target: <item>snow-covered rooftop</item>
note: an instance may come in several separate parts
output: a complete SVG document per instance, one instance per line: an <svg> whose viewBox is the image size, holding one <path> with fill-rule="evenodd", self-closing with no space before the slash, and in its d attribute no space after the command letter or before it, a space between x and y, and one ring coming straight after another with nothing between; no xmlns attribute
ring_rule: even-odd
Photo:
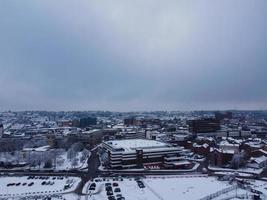
<svg viewBox="0 0 267 200"><path fill-rule="evenodd" d="M41 152L48 151L50 148L50 146L48 145L44 146L43 146L35 148L24 148L23 151L37 151Z"/></svg>
<svg viewBox="0 0 267 200"><path fill-rule="evenodd" d="M169 145L165 143L153 140L139 139L130 139L126 140L115 140L104 142L113 148L116 149L124 149L125 151L129 151L140 148L145 149L149 148L149 149L153 148L157 148L168 147Z"/></svg>

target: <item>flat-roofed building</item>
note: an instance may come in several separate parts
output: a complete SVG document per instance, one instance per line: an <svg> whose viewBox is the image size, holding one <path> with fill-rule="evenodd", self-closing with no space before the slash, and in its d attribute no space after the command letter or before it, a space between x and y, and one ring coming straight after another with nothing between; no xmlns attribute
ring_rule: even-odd
<svg viewBox="0 0 267 200"><path fill-rule="evenodd" d="M121 132L121 133L123 137L123 138L128 139L145 139L146 135L145 131L125 131Z"/></svg>
<svg viewBox="0 0 267 200"><path fill-rule="evenodd" d="M195 134L200 133L206 133L215 132L219 130L220 130L220 121L214 118L206 118L202 119L198 119L186 121L189 126L189 130L190 132Z"/></svg>
<svg viewBox="0 0 267 200"><path fill-rule="evenodd" d="M127 140L115 140L103 142L102 145L104 151L107 155L107 165L111 168L127 168L142 167L147 164L155 164L164 165L164 158L170 155L176 155L178 156L187 151L182 147L174 147L168 144L161 142L153 140L141 139L131 139Z"/></svg>

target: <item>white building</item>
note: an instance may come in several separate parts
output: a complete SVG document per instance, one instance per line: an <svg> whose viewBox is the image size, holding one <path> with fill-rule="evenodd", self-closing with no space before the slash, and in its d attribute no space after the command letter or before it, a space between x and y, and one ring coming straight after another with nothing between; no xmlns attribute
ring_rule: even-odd
<svg viewBox="0 0 267 200"><path fill-rule="evenodd" d="M185 151L183 147L174 147L162 142L157 141L153 140L141 139L131 139L127 140L115 140L103 142L102 146L108 160L107 162L110 168L125 168L142 167L149 164L155 164L164 165L164 159L166 156L183 154L184 150Z"/></svg>

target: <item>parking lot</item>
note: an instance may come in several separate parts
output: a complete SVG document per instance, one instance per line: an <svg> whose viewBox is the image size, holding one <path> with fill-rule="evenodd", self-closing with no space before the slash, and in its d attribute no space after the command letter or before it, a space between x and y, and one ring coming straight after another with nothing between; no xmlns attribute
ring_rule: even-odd
<svg viewBox="0 0 267 200"><path fill-rule="evenodd" d="M141 178L136 177L132 178L125 178L121 177L115 178L96 178L85 185L83 192L88 194L85 199L90 200L133 200L140 199L144 200L157 199L166 199L170 200L179 198L184 199L199 199L204 197L215 192L222 190L226 188L231 187L227 182L221 182L216 179L217 178L205 176L168 176L167 178L164 176L153 176L145 178Z"/></svg>
<svg viewBox="0 0 267 200"><path fill-rule="evenodd" d="M69 177L67 178L63 176L19 176L21 177L15 176L6 176L4 177L0 177L0 198L11 197L16 197L39 196L44 196L56 194L62 194L74 191L76 187L77 187L80 181L80 178L74 177Z"/></svg>

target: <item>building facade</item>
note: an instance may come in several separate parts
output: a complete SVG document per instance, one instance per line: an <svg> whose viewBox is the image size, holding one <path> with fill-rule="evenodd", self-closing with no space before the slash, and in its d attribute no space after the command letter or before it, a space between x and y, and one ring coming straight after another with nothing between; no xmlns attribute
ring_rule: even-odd
<svg viewBox="0 0 267 200"><path fill-rule="evenodd" d="M178 156L182 154L187 151L182 147L173 147L167 144L158 141L141 139L131 139L127 140L116 140L104 142L102 143L103 153L106 154L107 162L107 166L110 168L117 168L121 169L126 168L140 168L144 166L144 165L153 164L164 166L164 163L166 163L165 157ZM167 163L170 164L172 163Z"/></svg>
<svg viewBox="0 0 267 200"><path fill-rule="evenodd" d="M219 130L220 130L220 120L213 118L203 118L205 119L201 119L189 120L187 123L189 127L189 132L194 133L206 133L215 132Z"/></svg>

